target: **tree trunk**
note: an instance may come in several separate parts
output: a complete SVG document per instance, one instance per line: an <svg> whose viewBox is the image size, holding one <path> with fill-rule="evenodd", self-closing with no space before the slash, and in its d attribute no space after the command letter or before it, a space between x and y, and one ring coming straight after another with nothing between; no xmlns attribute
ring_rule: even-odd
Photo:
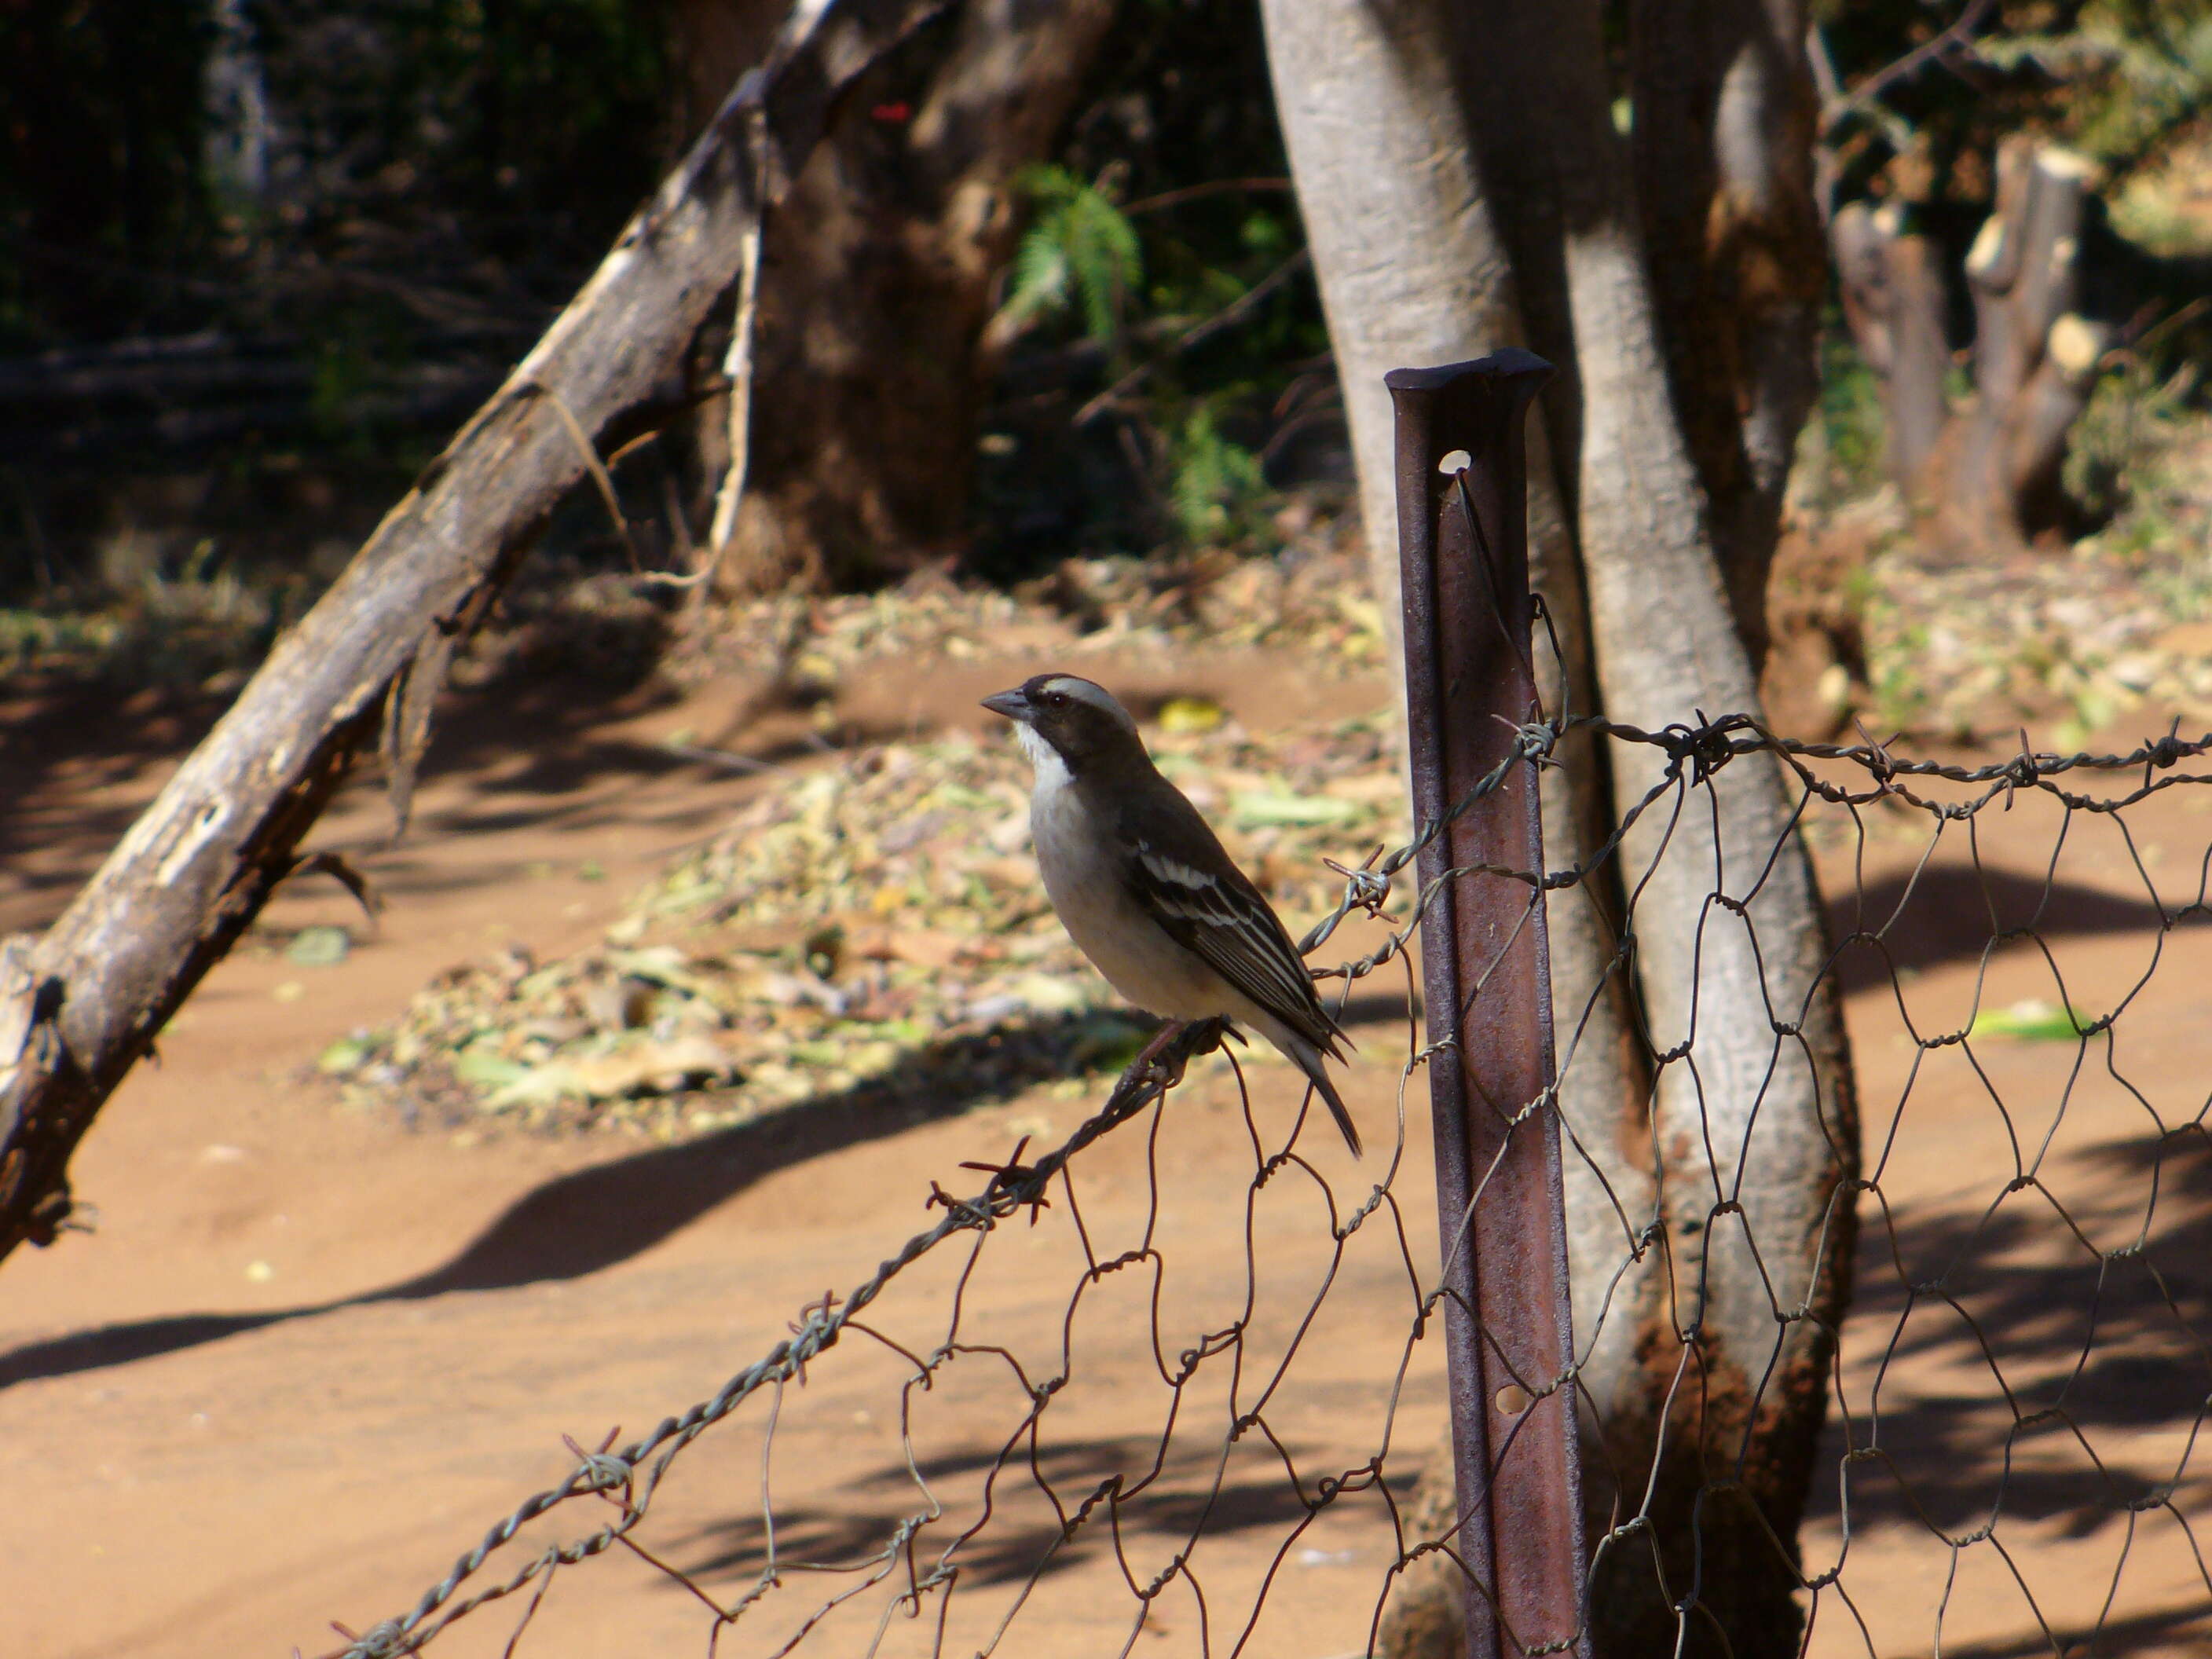
<svg viewBox="0 0 2212 1659"><path fill-rule="evenodd" d="M1965 266L1976 318L1974 406L1960 422L1948 464L1936 481L1939 535L1961 551L2020 545L2040 510L2045 520L2057 502L2057 476L2066 432L2086 403L2104 343L2101 332L2072 312L2079 285L2075 265L2090 167L2070 153L2017 137L2000 146L1995 209L1978 236Z"/></svg>
<svg viewBox="0 0 2212 1659"><path fill-rule="evenodd" d="M978 346L1017 228L1014 184L1021 169L1042 159L1067 115L1116 12L1115 0L969 0L951 27L951 40L878 71L837 121L766 231L762 263L748 481L719 570L725 592L850 588L879 584L953 555L962 546L982 398L993 371Z"/></svg>
<svg viewBox="0 0 2212 1659"><path fill-rule="evenodd" d="M791 9L791 0L678 0L670 15L669 37L678 63L672 126L677 143L687 148L711 119L738 77L761 62ZM685 484L676 492L684 520L676 540L679 547L690 547L712 536L718 496L731 485L730 469L741 447L750 450L750 384L744 407L732 409L734 375L726 374L736 306L725 302L715 307L693 343L686 381L702 389L690 421ZM748 252L757 283L758 237ZM691 597L695 607L708 597L703 586ZM732 297L741 298L742 270Z"/></svg>
<svg viewBox="0 0 2212 1659"><path fill-rule="evenodd" d="M1886 416L1886 461L1893 480L1908 494L1915 489L1950 420L1945 383L1950 358L1944 323L1947 304L1937 248L1924 237L1904 233L1903 207L1893 203L1875 210L1855 202L1838 210L1830 230L1846 324L1876 383Z"/></svg>
<svg viewBox="0 0 2212 1659"><path fill-rule="evenodd" d="M1696 1027L1697 1079L1676 1059L1649 1096L1607 998L1587 996L1608 960L1601 927L1571 949L1564 935L1581 905L1553 905L1559 1026L1581 1036L1561 1056L1562 1109L1587 1158L1569 1152L1570 1228L1580 1375L1601 1419L1584 1434L1591 1538L1640 1513L1650 1530L1602 1553L1593 1599L1599 1652L1623 1656L1674 1650L1679 1622L1667 1604L1702 1573L1683 1652L1792 1653L1798 1626L1793 1540L1809 1483L1832 1331L1847 1291L1850 1230L1829 1211L1856 1153L1838 1016L1824 981L1821 919L1779 768L1762 758L1728 767L1686 809L1635 910L1634 966L1656 1054ZM1560 365L1563 380L1544 400L1553 487L1535 491L1572 514L1547 544L1530 526L1547 594L1571 565L1588 587L1588 659L1613 715L1650 726L1757 706L1752 661L1707 521L1705 489L1674 407L1623 148L1612 131L1595 3L1331 6L1322 0L1268 0L1263 7L1284 127L1345 386L1373 544L1390 521L1390 445L1379 371L1525 342ZM1750 389L1733 436L1745 568L1764 576L1755 505L1778 485L1806 404L1794 318L1783 305L1737 335L1728 385ZM1731 237L1684 285L1692 295L1758 268L1753 240L1810 221L1809 196ZM1553 775L1547 791L1547 858L1571 856L1583 826ZM1709 136L1677 164L1726 187L1731 165ZM1760 161L1774 189L1809 191L1809 162ZM1810 1317L1778 1322L1746 1238L1755 1237L1786 1306ZM1632 1230L1659 1219L1667 1247L1628 1267ZM1629 751L1614 788L1643 793L1650 751ZM1372 546L1386 615L1395 610L1395 565ZM1636 876L1657 850L1648 832L1632 842ZM1717 884L1749 914L1705 909ZM1778 1039L1768 1000L1800 1030ZM1570 759L1570 781L1592 785L1591 767ZM1793 116L1780 129L1802 144L1810 128ZM1698 1332L1687 1352L1673 1320ZM1739 1497L1705 1489L1740 1480Z"/></svg>
<svg viewBox="0 0 2212 1659"><path fill-rule="evenodd" d="M1382 376L1390 368L1462 361L1523 343L1514 280L1474 166L1455 62L1457 9L1446 0L1343 7L1322 0L1262 0L1271 72L1351 424L1370 568L1395 660L1401 653L1393 415ZM1655 1206L1645 1074L1629 1036L1623 983L1613 965L1619 900L1606 880L1558 896L1548 918L1564 1119L1575 1140L1564 1155L1577 1345L1586 1386L1609 1405L1643 1397L1633 1345L1647 1313L1656 1314L1658 1276L1650 1272L1612 1283L1636 1224ZM1543 425L1530 434L1528 538L1533 587L1545 597L1565 661L1539 646L1535 665L1547 707L1589 710L1595 700L1582 574ZM1594 744L1578 733L1541 781L1547 863L1559 869L1591 860L1610 827L1607 791ZM1616 1316L1598 1317L1610 1294Z"/></svg>
<svg viewBox="0 0 2212 1659"><path fill-rule="evenodd" d="M1757 671L1765 653L1765 595L1797 436L1818 393L1817 337L1825 286L1824 240L1813 193L1813 139L1819 107L1805 47L1808 23L1803 0L1637 0L1632 20L1632 157L1641 222L1674 404L1709 505L1711 531L1741 634Z"/></svg>
<svg viewBox="0 0 2212 1659"><path fill-rule="evenodd" d="M1853 203L1837 211L1831 228L1847 324L1881 392L1891 474L1904 490L1932 509L1925 526L1936 547L1964 559L2021 548L2033 530L2064 516L2059 477L2069 429L2087 404L2112 331L2074 312L2079 283L2076 267L2091 167L2078 155L2021 137L1999 147L1996 200L1964 264L1975 314L1973 404L1954 416L1943 389L1950 358L1943 323L1948 302L1936 248L1924 238L1904 233L1902 208Z"/></svg>
<svg viewBox="0 0 2212 1659"><path fill-rule="evenodd" d="M1796 1533L1810 1482L1833 1329L1848 1293L1828 1216L1838 1181L1856 1173L1856 1132L1821 913L1779 766L1762 757L1723 770L1670 822L1647 818L1627 840L1628 869L1644 879L1632 921L1638 985L1653 1058L1692 1039L1692 1060L1662 1066L1654 1101L1677 1319L1699 1334L1686 1355L1671 1330L1648 1330L1645 1410L1623 1412L1607 1440L1632 1483L1620 1497L1652 1521L1651 1543L1613 1553L1601 1565L1595 1596L1601 1650L1629 1655L1674 1648L1678 1620L1667 1606L1698 1575L1702 1611L1682 1621L1687 1652L1792 1653L1797 1639ZM1474 8L1486 47L1472 62L1486 158L1510 156L1514 184L1498 197L1510 220L1534 210L1526 240L1556 230L1582 394L1578 519L1601 696L1609 716L1648 727L1696 719L1695 709L1757 711L1756 673L1733 610L1687 442L1674 417L1627 170L1610 122L1599 6L1589 0L1529 8L1494 0ZM1650 750L1614 750L1616 797L1633 801L1655 781ZM1674 1401L1656 1486L1644 1497L1654 1405L1670 1389ZM1744 1496L1698 1504L1703 1486L1740 1477ZM1803 1305L1813 1318L1778 1325L1767 1276L1786 1310ZM1769 1006L1802 1025L1802 1038L1777 1038ZM1716 887L1749 907L1747 915L1708 907ZM1713 1217L1723 1200L1741 1202L1741 1215Z"/></svg>
<svg viewBox="0 0 2212 1659"><path fill-rule="evenodd" d="M670 16L670 37L677 58L675 128L678 142L687 148L711 122L740 76L763 60L792 9L790 0L677 0Z"/></svg>
<svg viewBox="0 0 2212 1659"><path fill-rule="evenodd" d="M50 1243L70 1212L66 1163L100 1108L201 977L250 926L272 890L299 866L298 844L382 729L399 816L446 664L501 591L547 510L598 461L584 447L647 401L729 279L762 208L753 181L777 179L809 151L846 83L934 11L936 0L850 0L805 18L629 227L594 276L490 403L456 436L305 619L285 638L52 929L0 948L0 1256L25 1241Z"/></svg>

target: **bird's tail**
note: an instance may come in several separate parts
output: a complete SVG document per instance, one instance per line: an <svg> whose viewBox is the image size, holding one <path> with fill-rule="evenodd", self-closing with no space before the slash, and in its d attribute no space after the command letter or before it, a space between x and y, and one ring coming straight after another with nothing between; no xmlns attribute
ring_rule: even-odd
<svg viewBox="0 0 2212 1659"><path fill-rule="evenodd" d="M1297 1064L1323 1100L1354 1157L1362 1155L1362 1144L1356 1125L1327 1071L1322 1054L1315 1045L1294 1036L1290 1043L1283 1045L1291 1059Z"/></svg>

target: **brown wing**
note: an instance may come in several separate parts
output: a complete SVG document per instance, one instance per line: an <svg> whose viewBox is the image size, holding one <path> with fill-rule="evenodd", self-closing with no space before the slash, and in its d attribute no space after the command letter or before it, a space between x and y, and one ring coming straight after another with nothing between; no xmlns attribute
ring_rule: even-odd
<svg viewBox="0 0 2212 1659"><path fill-rule="evenodd" d="M1131 823L1126 811L1120 844L1137 849L1125 862L1123 878L1133 895L1169 934L1195 954L1237 991L1331 1055L1338 1055L1338 1029L1321 1005L1304 963L1273 909L1233 862L1194 808L1176 792L1176 811L1147 811L1141 826Z"/></svg>

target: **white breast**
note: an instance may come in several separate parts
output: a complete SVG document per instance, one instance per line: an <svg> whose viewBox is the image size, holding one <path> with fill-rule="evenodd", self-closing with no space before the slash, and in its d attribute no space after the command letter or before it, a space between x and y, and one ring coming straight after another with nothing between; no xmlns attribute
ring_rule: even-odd
<svg viewBox="0 0 2212 1659"><path fill-rule="evenodd" d="M1131 898L1117 876L1115 848L1102 844L1091 817L1080 810L1076 783L1058 752L1024 726L1019 737L1036 765L1036 780L1031 799L1031 827L1036 854L1048 895L1072 939L1119 994L1134 1006L1164 1017L1187 1019L1232 1012L1233 994L1203 963L1176 942Z"/></svg>

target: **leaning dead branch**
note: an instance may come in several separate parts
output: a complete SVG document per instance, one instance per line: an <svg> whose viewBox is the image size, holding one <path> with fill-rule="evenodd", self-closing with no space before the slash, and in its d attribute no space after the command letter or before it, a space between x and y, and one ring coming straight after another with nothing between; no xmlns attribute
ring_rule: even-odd
<svg viewBox="0 0 2212 1659"><path fill-rule="evenodd" d="M50 1243L71 1212L67 1161L102 1104L208 969L222 958L299 860L298 847L337 788L383 740L400 821L447 663L514 573L546 512L589 470L591 446L644 404L738 272L747 240L819 137L842 88L939 8L943 0L845 0L801 9L762 67L748 74L682 164L623 232L609 256L550 329L391 513L322 600L276 647L232 708L44 937L12 939L0 953L0 1256L23 1241Z"/></svg>

